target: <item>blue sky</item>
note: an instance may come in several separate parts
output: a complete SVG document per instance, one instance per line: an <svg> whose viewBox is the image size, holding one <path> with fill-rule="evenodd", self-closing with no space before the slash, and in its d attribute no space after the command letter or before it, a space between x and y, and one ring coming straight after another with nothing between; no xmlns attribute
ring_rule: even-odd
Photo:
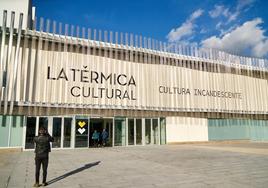
<svg viewBox="0 0 268 188"><path fill-rule="evenodd" d="M187 44L193 44L205 47L210 47L220 49L242 55L268 58L268 34L267 30L268 24L268 12L267 14L268 1L262 0L227 0L223 1L203 0L191 0L187 1L183 0L101 0L33 0L33 5L36 6L36 17L42 17L59 22L77 25L82 27L131 33L153 38L165 42L175 42Z"/></svg>

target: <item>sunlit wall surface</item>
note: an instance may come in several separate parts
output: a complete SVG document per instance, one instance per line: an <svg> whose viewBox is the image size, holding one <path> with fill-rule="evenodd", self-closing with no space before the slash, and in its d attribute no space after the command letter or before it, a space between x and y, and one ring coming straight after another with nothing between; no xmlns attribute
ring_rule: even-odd
<svg viewBox="0 0 268 188"><path fill-rule="evenodd" d="M13 147L20 146L31 150L34 146L32 141L40 126L44 126L57 139L52 148L77 147L90 147L92 143L90 139L93 130L91 126L105 128L109 128L109 146L148 145L153 145L177 142L221 140L255 140L262 141L267 140L268 98L268 61L264 59L238 56L214 49L209 49L172 43L166 43L149 38L133 34L84 28L67 24L58 23L54 21L41 19L30 20L32 27L22 27L26 17L22 14L8 12L4 11L0 31L0 81L1 147ZM103 118L103 121L94 120L94 118Z"/></svg>

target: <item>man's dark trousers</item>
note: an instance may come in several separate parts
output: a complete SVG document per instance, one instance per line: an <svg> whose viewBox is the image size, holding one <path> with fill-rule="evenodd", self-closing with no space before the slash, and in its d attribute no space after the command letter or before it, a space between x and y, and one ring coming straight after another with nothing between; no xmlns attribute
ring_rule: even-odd
<svg viewBox="0 0 268 188"><path fill-rule="evenodd" d="M43 181L41 182L45 183L46 182L47 172L49 157L47 156L36 156L35 158L36 170L35 179L36 177L36 182L39 182L40 168L42 163L43 177Z"/></svg>

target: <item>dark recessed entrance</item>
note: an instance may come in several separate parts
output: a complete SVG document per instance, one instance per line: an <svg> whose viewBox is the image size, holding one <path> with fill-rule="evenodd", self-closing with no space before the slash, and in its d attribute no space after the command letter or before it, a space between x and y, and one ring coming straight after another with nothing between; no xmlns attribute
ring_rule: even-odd
<svg viewBox="0 0 268 188"><path fill-rule="evenodd" d="M112 132L113 119L111 118L90 118L90 125L89 142L89 147L99 147L103 145L103 140L102 142L101 136L103 129L107 129L106 130L108 133L108 138L106 146L112 146L112 138L113 130ZM94 142L93 137L94 131L98 132L99 138L98 140Z"/></svg>

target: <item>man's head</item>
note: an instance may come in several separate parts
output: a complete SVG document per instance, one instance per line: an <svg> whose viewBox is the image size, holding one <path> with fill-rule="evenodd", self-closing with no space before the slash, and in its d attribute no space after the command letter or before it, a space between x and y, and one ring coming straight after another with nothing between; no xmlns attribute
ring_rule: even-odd
<svg viewBox="0 0 268 188"><path fill-rule="evenodd" d="M41 135L45 135L47 132L45 128L44 127L40 127L39 130L39 134Z"/></svg>

